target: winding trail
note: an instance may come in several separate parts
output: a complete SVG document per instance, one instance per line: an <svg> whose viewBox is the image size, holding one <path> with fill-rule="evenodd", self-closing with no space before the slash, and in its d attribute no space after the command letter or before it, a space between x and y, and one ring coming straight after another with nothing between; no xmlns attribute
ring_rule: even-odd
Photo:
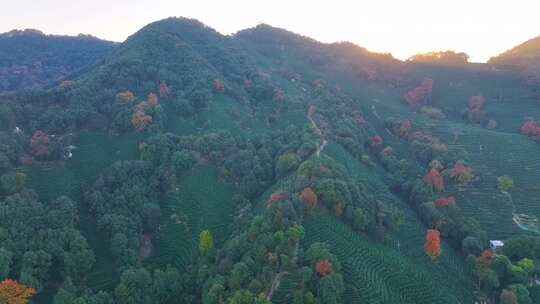
<svg viewBox="0 0 540 304"><path fill-rule="evenodd" d="M268 291L266 299L269 301L271 301L273 294L278 287L279 287L283 273L284 272L281 272L277 273L272 282L272 284L270 290Z"/></svg>
<svg viewBox="0 0 540 304"><path fill-rule="evenodd" d="M517 213L517 209L510 193L506 191L500 191L506 196L507 196L512 207L512 219L520 229L536 233L540 233L540 224L537 217L525 214Z"/></svg>
<svg viewBox="0 0 540 304"><path fill-rule="evenodd" d="M322 137L323 137L323 140L318 147L316 151L317 158L318 157L320 157L320 154L324 149L328 142L323 136L323 134L322 132L315 122L312 117L312 115L314 111L308 110L308 114L307 117L310 121L316 133Z"/></svg>

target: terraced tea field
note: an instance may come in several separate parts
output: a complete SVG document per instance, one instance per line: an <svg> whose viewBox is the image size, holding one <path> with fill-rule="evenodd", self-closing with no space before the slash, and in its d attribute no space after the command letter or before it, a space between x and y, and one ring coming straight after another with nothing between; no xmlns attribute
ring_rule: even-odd
<svg viewBox="0 0 540 304"><path fill-rule="evenodd" d="M405 202L391 193L387 186L374 169L368 168L353 157L339 145L335 143L330 143L325 151L326 154L330 155L345 166L351 176L357 177L368 191L376 196L376 199L391 205L395 206L404 212L404 222L396 231L390 232L393 239L392 245L399 253L410 258L415 262L429 270L434 279L441 281L445 281L445 285L450 289L452 294L457 294L464 299L469 299L471 296L470 291L472 282L471 282L462 257L458 255L455 251L444 242L441 243L443 253L435 264L426 257L423 248L425 235L427 228Z"/></svg>
<svg viewBox="0 0 540 304"><path fill-rule="evenodd" d="M449 291L445 281L438 281L428 270L396 251L375 243L365 240L346 225L332 216L320 215L307 218L304 223L306 231L306 245L316 242L326 242L331 246L332 250L342 261L345 279L348 283L346 295L346 303L413 303L417 304L426 303L470 303L465 300L454 298L458 294Z"/></svg>
<svg viewBox="0 0 540 304"><path fill-rule="evenodd" d="M189 265L198 254L198 245L199 233L207 228L213 235L215 244L218 248L229 235L231 230L233 208L232 203L232 192L218 177L214 167L200 167L182 177L177 191L170 191L162 205L162 213L164 219L154 240L154 252L147 262L151 265L160 266L171 264L183 269Z"/></svg>
<svg viewBox="0 0 540 304"><path fill-rule="evenodd" d="M64 165L38 166L40 165L28 166L21 169L28 175L27 186L35 189L42 201L46 203L62 195L67 195L79 204L80 216L79 226L95 255L96 259L94 266L87 278L89 288L96 290L112 288L116 283L118 275L115 271L113 259L109 250L109 246L103 239L97 229L94 219L82 202L85 189L94 183L102 169L119 159L138 159L137 145L142 136L138 134L124 135L120 138L98 133L82 133L73 144L77 147L73 152L73 157L65 161ZM44 299L45 304L53 299Z"/></svg>

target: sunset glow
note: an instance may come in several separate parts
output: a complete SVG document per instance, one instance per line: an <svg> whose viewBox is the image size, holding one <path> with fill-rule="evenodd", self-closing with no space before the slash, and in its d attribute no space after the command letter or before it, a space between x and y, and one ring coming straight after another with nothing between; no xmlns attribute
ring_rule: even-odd
<svg viewBox="0 0 540 304"><path fill-rule="evenodd" d="M62 34L88 33L109 40L122 41L130 34L147 23L170 16L183 16L197 19L225 34L229 34L262 23L284 28L327 42L347 40L377 52L390 52L396 57L403 59L419 52L450 49L468 53L473 61L484 61L530 38L540 34L540 20L536 15L540 8L540 2L531 0L458 1L424 0L398 1L387 0L371 1L247 1L243 0L225 1L185 1L173 0L131 1L127 0L109 1L26 0L14 1L3 0L0 22L0 31L4 32L16 28L37 28L47 33Z"/></svg>

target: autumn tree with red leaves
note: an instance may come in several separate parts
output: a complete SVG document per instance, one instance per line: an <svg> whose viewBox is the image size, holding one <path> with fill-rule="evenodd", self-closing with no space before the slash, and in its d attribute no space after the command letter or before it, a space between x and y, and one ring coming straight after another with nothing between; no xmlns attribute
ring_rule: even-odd
<svg viewBox="0 0 540 304"><path fill-rule="evenodd" d="M318 198L315 192L309 187L307 187L300 193L299 197L303 204L304 203L308 208L308 209L312 209L316 206L318 202Z"/></svg>
<svg viewBox="0 0 540 304"><path fill-rule="evenodd" d="M521 133L527 136L532 137L540 137L540 123L536 122L533 118L529 117L527 117L521 127Z"/></svg>
<svg viewBox="0 0 540 304"><path fill-rule="evenodd" d="M122 103L130 103L134 101L135 100L135 96L134 95L131 91L127 90L126 91L118 93L116 96L117 100Z"/></svg>
<svg viewBox="0 0 540 304"><path fill-rule="evenodd" d="M463 185L468 183L468 182L472 180L473 177L472 168L463 164L464 163L456 163L452 169L450 171L450 177L457 181L458 183Z"/></svg>
<svg viewBox="0 0 540 304"><path fill-rule="evenodd" d="M423 180L425 184L432 187L436 190L440 190L438 191L444 190L444 182L443 178L435 168L432 168L426 176L424 176Z"/></svg>
<svg viewBox="0 0 540 304"><path fill-rule="evenodd" d="M30 148L31 154L37 157L45 157L49 155L49 137L45 132L41 130L36 130L38 131L35 131L30 141Z"/></svg>
<svg viewBox="0 0 540 304"><path fill-rule="evenodd" d="M273 202L279 201L284 199L288 197L287 193L280 190L273 192L270 197L267 201L267 207L269 207L271 206Z"/></svg>
<svg viewBox="0 0 540 304"><path fill-rule="evenodd" d="M410 91L404 94L403 98L406 104L415 108L419 108L422 106L427 104L429 99L432 92L434 80L427 78L422 81L421 85Z"/></svg>
<svg viewBox="0 0 540 304"><path fill-rule="evenodd" d="M170 97L170 93L171 93L170 89L164 81L162 81L159 86L159 97L165 99L169 97Z"/></svg>
<svg viewBox="0 0 540 304"><path fill-rule="evenodd" d="M214 90L219 93L223 93L225 90L225 85L223 81L219 79L215 79L213 83Z"/></svg>
<svg viewBox="0 0 540 304"><path fill-rule="evenodd" d="M424 246L424 250L427 256L428 255L431 259L435 259L441 255L440 240L440 233L438 230L434 229L429 229L427 232L426 236L426 240Z"/></svg>
<svg viewBox="0 0 540 304"><path fill-rule="evenodd" d="M442 197L436 200L435 202L435 206L440 207L447 206L455 204L455 198L452 196L448 196L450 197Z"/></svg>
<svg viewBox="0 0 540 304"><path fill-rule="evenodd" d="M329 259L325 259L317 262L315 266L315 271L322 277L323 277L332 273L332 264L330 260Z"/></svg>
<svg viewBox="0 0 540 304"><path fill-rule="evenodd" d="M376 135L369 138L370 141L372 146L378 146L382 145L383 141L383 138L381 136L377 135Z"/></svg>
<svg viewBox="0 0 540 304"><path fill-rule="evenodd" d="M25 304L29 302L29 299L37 292L32 288L26 287L26 286L15 281L10 279L6 279L0 283L0 303L13 304Z"/></svg>

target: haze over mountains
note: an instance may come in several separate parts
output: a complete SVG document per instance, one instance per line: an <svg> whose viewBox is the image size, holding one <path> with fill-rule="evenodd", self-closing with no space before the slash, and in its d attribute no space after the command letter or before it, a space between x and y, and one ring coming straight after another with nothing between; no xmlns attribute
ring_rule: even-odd
<svg viewBox="0 0 540 304"><path fill-rule="evenodd" d="M33 30L0 34L0 123L0 280L10 279L35 292L34 303L473 303L481 300L498 303L515 298L520 304L540 302L540 289L534 280L540 258L540 102L536 68L540 54L536 38L483 64L468 64L464 54L450 52L425 54L406 63L346 42L327 44L264 24L227 37L193 19L169 18L149 24L119 44L88 37L47 36ZM503 240L506 246L491 252L489 240Z"/></svg>

